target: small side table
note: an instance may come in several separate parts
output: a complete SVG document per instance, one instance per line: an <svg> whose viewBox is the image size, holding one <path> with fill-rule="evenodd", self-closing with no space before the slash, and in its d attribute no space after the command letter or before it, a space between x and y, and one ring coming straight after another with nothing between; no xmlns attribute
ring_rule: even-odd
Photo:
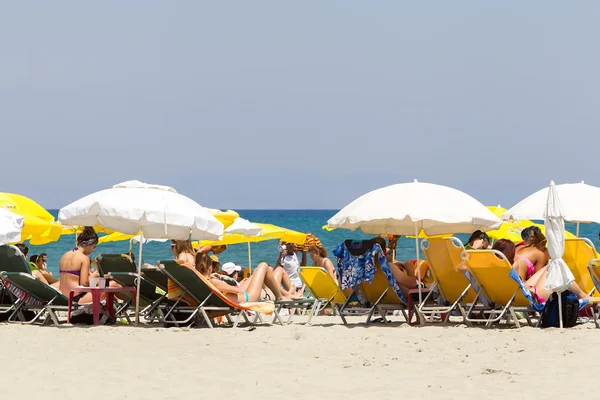
<svg viewBox="0 0 600 400"><path fill-rule="evenodd" d="M133 293L134 305L136 300L136 287L117 287L95 288L79 286L70 291L69 298L67 319L67 323L70 323L70 319L72 308L73 298L75 293L88 292L92 293L93 317L94 325L98 325L101 306L101 297L103 293L107 293L106 304L111 318L115 319L114 300L114 293L120 293L129 292Z"/></svg>

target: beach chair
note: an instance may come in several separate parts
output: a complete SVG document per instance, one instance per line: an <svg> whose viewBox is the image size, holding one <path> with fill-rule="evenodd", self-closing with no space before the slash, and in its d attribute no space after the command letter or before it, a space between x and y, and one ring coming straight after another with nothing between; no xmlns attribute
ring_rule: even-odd
<svg viewBox="0 0 600 400"><path fill-rule="evenodd" d="M31 270L27 261L21 252L16 246L8 245L0 245L0 272L22 273L31 275ZM19 289L18 297L12 292L15 292L14 288L9 289L10 283L0 280L0 291L2 296L5 300L0 306L0 313L6 315L10 315L15 309L18 300L32 305L40 302L32 298L28 293L24 292Z"/></svg>
<svg viewBox="0 0 600 400"><path fill-rule="evenodd" d="M597 258L590 260L588 267L589 274L592 281L594 285L596 292L600 293L600 259ZM599 315L600 307L592 310L592 314L596 328L600 328L600 313Z"/></svg>
<svg viewBox="0 0 600 400"><path fill-rule="evenodd" d="M68 311L68 298L54 288L34 278L31 274L22 272L11 272L1 271L0 276L3 281L15 286L20 290L26 293L39 302L33 304L19 299L16 303L11 315L8 319L9 322L19 322L32 324L44 317L42 324L52 321L56 325L60 324L56 311ZM24 313L28 311L34 312L34 316L31 320L27 320Z"/></svg>
<svg viewBox="0 0 600 400"><path fill-rule="evenodd" d="M167 311L164 317L164 324L185 325L192 325L197 322L199 316L202 316L204 320L210 328L213 328L212 318L219 316L226 316L231 323L230 314L238 312L237 318L233 323L234 328L238 326L240 318L243 318L248 324L252 324L248 317L247 312L252 309L231 301L210 283L205 277L198 273L190 267L178 264L176 261L159 261L156 266L175 284L182 290L182 294ZM177 313L182 314L190 314L188 318L184 320L178 320L173 316ZM194 301L197 305L188 305L183 302L186 295Z"/></svg>
<svg viewBox="0 0 600 400"><path fill-rule="evenodd" d="M429 270L432 274L434 281L428 294L417 308L420 318L425 320L426 316L432 316L439 315L445 323L454 310L459 310L465 320L466 314L463 304L472 304L475 298L475 293L466 277L457 267L462 261L461 254L464 248L460 240L454 237L433 238L422 241L421 247L424 255L429 265ZM433 297L434 293L439 294L435 302Z"/></svg>
<svg viewBox="0 0 600 400"><path fill-rule="evenodd" d="M341 307L347 302L347 298L340 289L337 283L324 268L314 266L310 267L300 267L299 274L302 280L306 285L315 300L314 305L306 325L311 323L312 318L317 315L321 311L330 306L333 312L341 318L343 323L347 324L344 314Z"/></svg>
<svg viewBox="0 0 600 400"><path fill-rule="evenodd" d="M142 272L140 284L140 303L145 306L140 312L148 322L152 322L156 319L160 322L163 322L165 304L167 299L167 279L165 275L158 270L150 271L145 268ZM129 255L125 254L103 254L96 257L96 264L101 275L110 275L115 282L124 287L137 287L137 267ZM117 315L122 314L128 318L126 311L133 303L133 297L119 305L117 309ZM161 276L164 283L164 287L161 287L146 275L147 271L152 276Z"/></svg>
<svg viewBox="0 0 600 400"><path fill-rule="evenodd" d="M494 250L464 250L461 254L461 258L466 266L472 278L476 281L477 289L476 296L473 302L466 312L465 320L469 322L483 322L488 327L504 318L520 327L516 312L522 310L527 321L531 326L531 320L528 312L538 312L542 309L538 306L531 307L533 300L529 291L524 285L502 252ZM473 315L477 305L483 305L484 309L479 311L477 316ZM485 303L482 298L486 299Z"/></svg>
<svg viewBox="0 0 600 400"><path fill-rule="evenodd" d="M378 264L372 283L365 282L354 289L361 290L370 306L367 315L366 324L373 322L372 317L376 311L384 322L388 322L386 315L394 311L400 311L408 323L412 325L412 299L406 300L400 297L393 288L385 275ZM413 290L408 293L411 297L417 290ZM342 310L343 312L347 304L343 304ZM428 293L425 288L422 293Z"/></svg>
<svg viewBox="0 0 600 400"><path fill-rule="evenodd" d="M569 239L565 239L565 249L563 259L575 277L575 281L585 293L592 295L596 288L588 269L591 260L600 258L592 242L586 238L573 238Z"/></svg>

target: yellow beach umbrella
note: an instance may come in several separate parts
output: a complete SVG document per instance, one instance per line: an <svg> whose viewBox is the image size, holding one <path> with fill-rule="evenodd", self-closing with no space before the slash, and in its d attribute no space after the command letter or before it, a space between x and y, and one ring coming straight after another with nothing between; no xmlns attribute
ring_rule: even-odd
<svg viewBox="0 0 600 400"><path fill-rule="evenodd" d="M36 202L22 195L9 193L0 192L0 208L6 208L13 212L24 217L24 224L21 237L22 241L29 240L31 244L36 245L44 244L58 240L62 232L62 225L55 221L54 217L45 209Z"/></svg>
<svg viewBox="0 0 600 400"><path fill-rule="evenodd" d="M488 236L494 240L507 239L516 242L522 242L521 232L526 228L532 226L537 226L545 235L545 226L542 224L537 224L527 220L522 220L518 221L507 221L503 223L499 229L487 232ZM487 208L500 218L500 217L508 210L499 206L488 206ZM576 236L565 230L565 238L573 238Z"/></svg>
<svg viewBox="0 0 600 400"><path fill-rule="evenodd" d="M304 233L277 226L272 224L256 223L253 224L261 228L261 236L246 236L238 234L224 234L221 240L217 241L204 241L192 243L193 247L197 248L210 245L215 246L248 243L248 262L250 273L252 272L251 249L251 243L259 242L278 239L287 243L302 244L306 241L307 235Z"/></svg>
<svg viewBox="0 0 600 400"><path fill-rule="evenodd" d="M230 210L222 211L218 209L208 209L209 212L218 220L224 225L224 229L232 225L235 220L240 217L236 211Z"/></svg>

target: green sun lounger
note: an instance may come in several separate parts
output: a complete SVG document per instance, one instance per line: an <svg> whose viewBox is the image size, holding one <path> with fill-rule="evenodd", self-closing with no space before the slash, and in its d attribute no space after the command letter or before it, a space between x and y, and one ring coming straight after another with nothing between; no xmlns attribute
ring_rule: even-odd
<svg viewBox="0 0 600 400"><path fill-rule="evenodd" d="M164 319L164 324L172 324L176 326L183 325L191 326L200 321L199 317L205 321L210 328L214 328L211 319L217 316L224 316L231 322L230 315L235 312L239 312L234 324L234 328L238 325L240 318L244 318L247 323L251 324L247 314L247 310L239 305L228 300L222 293L208 285L206 280L189 268L181 265L174 261L159 261L157 264L158 269L164 273L171 281L181 289L183 293L170 307L166 313ZM196 306L186 304L183 301L186 295L199 305ZM189 317L183 320L178 320L174 315L189 314Z"/></svg>
<svg viewBox="0 0 600 400"><path fill-rule="evenodd" d="M21 251L16 246L8 245L0 245L0 272L21 273L31 275L31 270ZM9 289L3 280L0 280L0 298L3 299L2 304L0 304L0 314L9 315L14 311L18 299L13 292ZM20 297L26 302L33 302L28 294L25 291Z"/></svg>
<svg viewBox="0 0 600 400"><path fill-rule="evenodd" d="M8 321L11 322L34 323L40 320L44 317L41 324L45 324L50 320L56 325L61 324L55 311L67 311L68 307L68 298L52 287L36 279L30 274L22 272L8 272L2 271L0 274L2 280L16 287L26 293L39 302L39 304L29 304L25 301L17 300ZM33 319L27 320L24 314L27 310L35 313Z"/></svg>
<svg viewBox="0 0 600 400"><path fill-rule="evenodd" d="M140 312L143 317L150 322L157 320L162 323L164 315L164 310L167 297L167 279L160 271L156 270L149 274L156 280L162 280L165 285L158 284L146 276L147 269L142 271L140 286L140 304L144 307ZM115 282L122 286L131 287L137 287L137 268L132 259L126 254L103 254L96 257L96 262L99 272L103 275L109 274ZM133 298L121 304L118 308L117 314L121 314L125 313L126 309L133 304ZM163 279L156 278L157 274L165 278Z"/></svg>

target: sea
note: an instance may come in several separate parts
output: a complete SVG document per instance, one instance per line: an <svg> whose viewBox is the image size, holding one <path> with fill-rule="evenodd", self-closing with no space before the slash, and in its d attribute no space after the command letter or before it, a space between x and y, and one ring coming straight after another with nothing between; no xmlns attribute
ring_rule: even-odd
<svg viewBox="0 0 600 400"><path fill-rule="evenodd" d="M334 261L332 250L346 239L353 239L357 240L373 237L373 235L366 235L359 231L353 232L341 229L330 231L322 229L329 218L336 214L338 210L236 210L241 217L253 222L262 223L268 223L317 236L328 252L330 258ZM29 255L46 253L48 258L48 267L54 274L58 274L58 264L62 255L75 246L75 235L63 235L59 241L39 246L30 246ZM273 264L277 260L279 240L251 243L250 249L251 253L252 267L263 261ZM169 243L151 242L143 245L143 262L153 264L162 259L172 259ZM219 255L221 265L226 262L234 262L244 267L248 267L248 244L239 244L228 246L226 251ZM402 237L398 242L396 258L400 260L409 260L416 259L416 246L415 239ZM115 254L128 252L130 247L129 241L99 244L92 257L102 254ZM599 224L586 224L580 226L580 236L589 238L596 246L598 243L598 235L600 228ZM566 223L566 229L573 233L577 230L575 224ZM139 249L138 245L134 243L133 250L137 259ZM455 235L463 241L467 240L468 235ZM57 218L58 210L48 210Z"/></svg>

